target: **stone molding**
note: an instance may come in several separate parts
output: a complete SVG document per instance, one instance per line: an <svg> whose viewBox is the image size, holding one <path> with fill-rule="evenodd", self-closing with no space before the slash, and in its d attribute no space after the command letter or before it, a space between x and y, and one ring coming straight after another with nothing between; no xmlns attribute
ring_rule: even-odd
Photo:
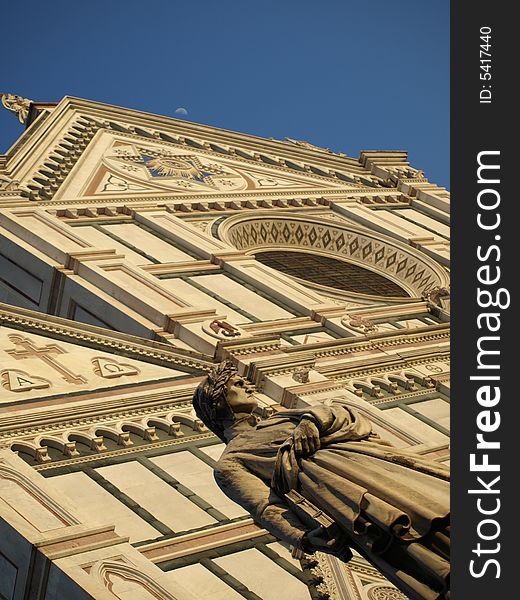
<svg viewBox="0 0 520 600"><path fill-rule="evenodd" d="M115 353L124 354L129 357L160 364L166 366L184 367L207 373L212 367L213 362L211 358L200 353L172 347L171 345L158 342L149 341L139 337L116 332L107 333L106 329L77 322L59 317L47 315L43 316L38 312L0 303L0 323L13 329L18 329L22 331L47 335L61 340Z"/></svg>

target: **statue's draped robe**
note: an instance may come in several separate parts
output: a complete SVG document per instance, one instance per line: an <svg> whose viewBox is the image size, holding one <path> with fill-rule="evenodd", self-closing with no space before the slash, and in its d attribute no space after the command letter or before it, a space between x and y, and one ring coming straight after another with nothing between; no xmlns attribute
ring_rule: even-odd
<svg viewBox="0 0 520 600"><path fill-rule="evenodd" d="M246 423L238 423L226 430L227 447L215 468L215 480L226 494L245 508L268 531L298 548L302 548L302 536L308 529L288 507L287 503L270 487L274 472L283 488L292 487L331 517L351 538L355 547L412 598L430 599L444 598L449 586L449 469L405 450L393 448L372 433L369 421L355 410L341 406L319 406L283 411L259 423L256 428ZM290 444L285 444L303 415L311 415L320 432L321 448L310 457L297 461Z"/></svg>

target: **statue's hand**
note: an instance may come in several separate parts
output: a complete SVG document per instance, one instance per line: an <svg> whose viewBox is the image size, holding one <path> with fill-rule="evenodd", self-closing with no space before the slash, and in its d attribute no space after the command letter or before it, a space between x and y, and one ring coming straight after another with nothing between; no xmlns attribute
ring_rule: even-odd
<svg viewBox="0 0 520 600"><path fill-rule="evenodd" d="M320 434L318 429L314 422L310 419L302 418L298 425L295 428L292 435L294 444L294 450L297 457L306 457L316 452L320 447Z"/></svg>
<svg viewBox="0 0 520 600"><path fill-rule="evenodd" d="M347 538L343 535L338 538L329 536L322 526L318 527L305 533L302 540L302 548L305 553L311 554L317 551L332 554L346 561L350 560L352 556Z"/></svg>
<svg viewBox="0 0 520 600"><path fill-rule="evenodd" d="M303 547L305 552L312 553L316 551L327 552L333 552L337 547L339 542L334 538L330 538L322 526L318 527L305 533L303 537Z"/></svg>

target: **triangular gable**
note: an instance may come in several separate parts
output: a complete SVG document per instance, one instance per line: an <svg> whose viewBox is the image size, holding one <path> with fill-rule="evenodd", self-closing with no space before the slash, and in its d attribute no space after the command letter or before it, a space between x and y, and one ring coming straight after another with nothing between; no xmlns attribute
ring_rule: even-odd
<svg viewBox="0 0 520 600"><path fill-rule="evenodd" d="M211 366L211 359L200 354L183 350L164 344L79 323L56 317L45 316L33 311L0 304L0 404L17 404L24 401L67 395L79 395L89 392L145 385L149 383L178 385L205 375Z"/></svg>
<svg viewBox="0 0 520 600"><path fill-rule="evenodd" d="M176 192L181 193L238 193L246 191L340 188L352 189L370 185L370 177L357 160L276 140L269 140L178 120L83 100L66 97L53 108L44 107L26 132L7 154L6 163L11 180L15 181L22 196L31 200L63 199L70 202L79 196L94 196L112 193Z"/></svg>
<svg viewBox="0 0 520 600"><path fill-rule="evenodd" d="M134 195L148 192L156 194L168 192L195 193L200 194L231 193L245 191L323 189L331 184L326 185L317 177L290 174L274 167L250 167L245 159L224 157L209 151L196 151L160 143L152 144L141 141L120 140L115 136L111 136L113 141L107 148L105 140L99 142L103 148L101 152L94 146L89 153L98 165L92 173L83 173L81 177L82 181L74 181L71 187L66 186L63 191L63 196L72 197L77 194L83 196L98 196L115 195L130 192Z"/></svg>

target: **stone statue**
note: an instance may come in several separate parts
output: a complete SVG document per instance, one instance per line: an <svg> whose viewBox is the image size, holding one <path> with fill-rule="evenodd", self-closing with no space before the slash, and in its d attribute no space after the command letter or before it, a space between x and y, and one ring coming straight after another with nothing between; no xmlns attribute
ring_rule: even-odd
<svg viewBox="0 0 520 600"><path fill-rule="evenodd" d="M17 95L11 94L0 94L1 101L3 106L8 110L16 113L18 117L20 123L24 124L28 116L31 103L31 100L22 97Z"/></svg>
<svg viewBox="0 0 520 600"><path fill-rule="evenodd" d="M244 507L260 525L274 535L306 553L326 552L347 560L352 556L349 547L354 548L375 566L393 583L414 600L449 599L449 560L450 538L449 513L449 469L405 450L393 448L372 432L371 424L363 415L348 407L320 405L281 411L262 421L252 414L258 405L249 386L230 362L223 362L202 382L194 393L193 403L197 416L227 445L213 472L218 485L230 498Z"/></svg>

